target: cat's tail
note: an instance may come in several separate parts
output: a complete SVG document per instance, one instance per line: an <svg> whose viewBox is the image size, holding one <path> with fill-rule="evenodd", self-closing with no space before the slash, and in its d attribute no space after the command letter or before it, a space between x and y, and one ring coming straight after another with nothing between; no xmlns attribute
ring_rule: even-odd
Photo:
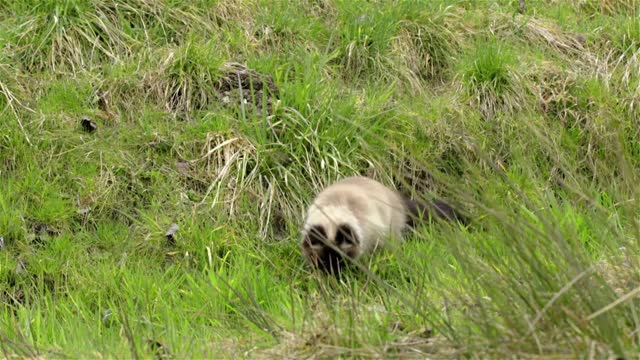
<svg viewBox="0 0 640 360"><path fill-rule="evenodd" d="M470 223L469 218L463 215L446 202L438 199L431 201L417 201L412 199L407 196L403 195L405 206L407 210L407 223L410 227L414 227L420 223L431 221L434 217L445 220L458 222L467 227Z"/></svg>

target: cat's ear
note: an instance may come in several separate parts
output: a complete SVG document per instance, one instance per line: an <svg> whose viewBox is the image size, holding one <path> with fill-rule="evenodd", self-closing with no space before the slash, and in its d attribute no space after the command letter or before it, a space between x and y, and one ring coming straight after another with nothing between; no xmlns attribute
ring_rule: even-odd
<svg viewBox="0 0 640 360"><path fill-rule="evenodd" d="M336 235L336 244L338 247L347 246L353 246L358 245L359 241L356 234L352 227L346 224L343 224L338 227Z"/></svg>
<svg viewBox="0 0 640 360"><path fill-rule="evenodd" d="M307 233L304 239L304 244L307 246L316 248L317 247L321 247L325 245L327 241L326 232L324 228L319 225L317 225L310 228Z"/></svg>

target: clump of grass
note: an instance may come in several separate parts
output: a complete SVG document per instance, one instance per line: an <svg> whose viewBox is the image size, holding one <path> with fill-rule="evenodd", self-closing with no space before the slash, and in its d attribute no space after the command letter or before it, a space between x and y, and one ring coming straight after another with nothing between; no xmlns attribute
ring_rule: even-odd
<svg viewBox="0 0 640 360"><path fill-rule="evenodd" d="M363 74L374 73L383 81L392 82L399 79L413 91L423 91L425 87L421 82L441 76L450 63L449 58L455 54L459 47L459 34L456 29L460 19L451 8L418 2L408 2L392 7L379 4L363 6L358 6L353 3L339 2L337 6L338 46L338 61L343 68L343 72L348 79L361 79Z"/></svg>
<svg viewBox="0 0 640 360"><path fill-rule="evenodd" d="M620 111L614 103L615 96L611 90L606 86L604 81L597 78L578 77L577 74L569 74L547 64L544 71L533 72L544 78L535 79L530 83L538 85L531 90L539 100L542 110L547 117L549 122L558 123L562 127L555 127L558 140L563 142L566 146L576 147L577 153L575 161L582 165L572 170L577 173L581 173L596 180L607 182L605 173L595 170L605 164L617 161L614 154L607 155L606 149L615 136L616 118L620 116Z"/></svg>
<svg viewBox="0 0 640 360"><path fill-rule="evenodd" d="M551 63L545 62L539 66L545 70L531 72L537 76L530 83L534 86L531 91L538 100L542 112L547 113L552 117L566 123L570 117L575 119L577 116L573 115L575 105L577 102L570 89L575 85L576 79L576 75L563 70Z"/></svg>
<svg viewBox="0 0 640 360"><path fill-rule="evenodd" d="M491 43L479 45L472 50L466 58L467 62L464 64L462 76L467 86L471 88L489 87L494 92L498 95L503 94L510 84L510 71L515 62L515 57L509 50L502 47L495 43Z"/></svg>
<svg viewBox="0 0 640 360"><path fill-rule="evenodd" d="M627 98L625 102L628 106L628 110L634 113L637 107L636 93L639 85L640 53L640 21L635 17L628 17L618 16L606 24L602 37L606 40L602 46L607 55L606 69L599 71L599 76L608 82L612 83L613 87L620 97Z"/></svg>
<svg viewBox="0 0 640 360"><path fill-rule="evenodd" d="M640 20L636 17L622 17L616 25L611 27L611 33L606 35L610 38L610 40L618 50L619 54L633 54L640 50Z"/></svg>
<svg viewBox="0 0 640 360"><path fill-rule="evenodd" d="M17 84L15 82L15 78L11 75L16 73L17 69L4 62L0 62L0 107L3 109L8 108L15 114L20 107L21 103L19 99Z"/></svg>
<svg viewBox="0 0 640 360"><path fill-rule="evenodd" d="M161 66L151 72L144 80L149 91L168 112L186 116L192 111L202 110L209 107L219 99L215 84L220 74L219 67L223 64L225 55L213 41L202 42L192 39L179 47L168 50L164 54L164 59Z"/></svg>
<svg viewBox="0 0 640 360"><path fill-rule="evenodd" d="M539 100L540 110L548 116L551 121L558 121L568 128L577 126L586 131L590 130L599 131L603 130L601 124L597 124L601 119L611 115L602 112L619 111L612 103L614 92L607 86L606 81L595 76L591 77L580 76L576 73L561 69L549 63L538 64L542 70L532 72L529 91ZM604 135L600 132L599 136Z"/></svg>
<svg viewBox="0 0 640 360"><path fill-rule="evenodd" d="M525 100L521 76L516 67L517 57L507 45L498 43L494 41L478 42L464 54L460 61L458 74L464 89L470 97L473 103L487 119L492 118L497 111L504 111L508 113L513 113L522 107Z"/></svg>
<svg viewBox="0 0 640 360"><path fill-rule="evenodd" d="M456 32L455 24L462 21L452 8L448 7L434 11L433 9L417 11L412 7L420 5L413 2L405 11L405 19L399 21L397 34L394 38L393 51L400 59L399 71L397 76L401 78L405 76L407 82L413 90L420 90L424 87L420 82L443 76L445 71L451 64L451 60L456 54L460 47L460 33Z"/></svg>
<svg viewBox="0 0 640 360"><path fill-rule="evenodd" d="M616 15L637 14L640 8L640 3L636 0L622 0L618 1L612 0L604 0L597 2L583 1L575 0L571 2L578 11L591 15L593 14Z"/></svg>
<svg viewBox="0 0 640 360"><path fill-rule="evenodd" d="M236 202L240 192L245 190L243 186L253 170L250 165L256 160L255 148L243 137L231 137L229 133L219 132L209 132L204 139L199 139L197 148L188 151L188 147L193 147L194 144L185 143L178 148L179 157L188 161L188 169L183 171L183 179L188 182L192 200L200 204L210 204L216 207L219 211L226 210L233 216L237 210ZM190 158L188 154L195 151L196 157Z"/></svg>
<svg viewBox="0 0 640 360"><path fill-rule="evenodd" d="M335 10L332 3L324 2L306 2L296 3L267 1L262 4L267 11L259 12L255 20L256 37L265 53L286 52L296 50L296 44L305 43L309 50L317 51L316 44L326 42L330 34L327 24L335 21Z"/></svg>
<svg viewBox="0 0 640 360"><path fill-rule="evenodd" d="M276 116L277 124L286 122L286 128L279 131L278 141L260 142L258 138L252 137L257 153L255 161L250 162L247 176L243 177L245 184L242 191L250 193L260 207L260 232L263 237L270 235L281 235L285 225L292 220L299 219L308 196L303 189L302 174L313 174L318 188L324 186L330 177L344 175L348 169L354 170L357 157L348 158L336 149L342 147L333 141L332 133L343 135L341 141L357 141L354 128L345 123L341 129L314 129L309 127L310 121L295 110L285 107ZM254 122L249 122L243 126L265 126ZM349 155L357 154L358 148L354 147ZM325 121L339 121L336 119L325 119ZM287 139L299 139L296 143Z"/></svg>
<svg viewBox="0 0 640 360"><path fill-rule="evenodd" d="M527 17L519 15L509 20L510 27L515 27L514 32L524 38L527 43L539 44L551 49L558 54L569 57L573 59L583 59L582 61L586 62L593 60L593 56L589 50L585 45L587 40L584 35L571 33L563 29L556 25L540 19Z"/></svg>
<svg viewBox="0 0 640 360"><path fill-rule="evenodd" d="M30 143L29 137L26 131L21 118L23 113L27 110L31 110L23 97L25 92L25 90L21 84L24 77L18 69L8 63L6 58L0 55L0 108L2 112L8 111L13 114L13 119L7 121L15 121L18 125L26 141Z"/></svg>
<svg viewBox="0 0 640 360"><path fill-rule="evenodd" d="M337 27L339 31L337 35L337 44L340 50L339 60L346 78L357 79L368 73L375 73L382 77L390 75L389 68L393 68L393 64L389 60L387 53L392 40L396 33L398 19L396 13L391 9L373 5L363 7L358 4L347 2L340 2L337 7L338 17Z"/></svg>
<svg viewBox="0 0 640 360"><path fill-rule="evenodd" d="M624 330L626 321L633 317L633 307L616 309L616 316L601 316L599 311L614 303L618 297L611 288L591 266L589 238L601 239L595 242L603 248L615 245L616 240L625 242L618 230L606 225L606 212L589 215L589 232L579 232L577 222L559 220L567 216L563 211L574 212L572 205L562 205L562 200L540 194L550 202L541 210L519 208L519 213L526 217L529 225L534 218L535 227L521 227L526 221L517 216L508 220L505 214L494 213L505 233L496 239L504 244L499 246L495 243L484 251L474 245L473 235L461 241L458 250L452 250L467 274L475 272L467 261L474 261L475 255L468 256L471 246L482 252L477 270L484 274L481 279L468 279L476 284L487 282L471 292L476 293L473 308L463 316L478 325L481 334L494 334L500 338L518 343L519 350L541 353L562 353L567 346L572 346L574 351L583 353L588 351L592 340L604 345L594 352L624 354L634 341L625 334L636 325ZM492 347L491 343L500 344L500 340L480 335L490 342L482 346ZM495 266L504 260L504 265L497 265L494 271L487 267L486 258ZM528 202L528 196L520 193L517 202ZM473 337L476 330L471 328L465 333ZM449 337L454 338L459 335L459 329ZM497 351L510 352L514 349L501 349ZM480 201L486 206L489 199ZM461 293L453 298L465 297ZM502 275L508 270L509 276Z"/></svg>
<svg viewBox="0 0 640 360"><path fill-rule="evenodd" d="M248 2L240 0L229 0L229 1L209 3L204 7L206 10L206 16L196 18L197 21L204 21L210 25L215 25L218 34L222 33L225 37L225 42L232 44L245 55L247 50L256 46L256 15L259 11L258 2ZM190 7L187 3L185 8L192 10L201 8L200 6ZM203 34L207 34L211 32L206 29L201 28ZM178 6L186 4L178 2Z"/></svg>
<svg viewBox="0 0 640 360"><path fill-rule="evenodd" d="M120 30L118 15L109 5L97 2L88 2L68 0L63 2L49 1L14 4L12 9L16 14L11 35L15 42L15 51L14 60L22 65L29 71L48 69L55 71L69 70L75 72L84 67L107 60L113 61L130 52L134 41L130 36Z"/></svg>
<svg viewBox="0 0 640 360"><path fill-rule="evenodd" d="M621 99L621 103L632 116L636 116L638 107L637 95L640 82L640 21L635 17L619 16L609 20L604 27L601 46L602 50L606 55L606 60L597 73L600 78L607 83L615 94Z"/></svg>
<svg viewBox="0 0 640 360"><path fill-rule="evenodd" d="M12 58L30 71L50 70L54 72L76 72L108 62L114 62L124 60L149 43L150 33L154 36L154 40L164 44L180 42L183 33L189 33L189 29L195 25L203 27L206 23L202 18L202 14L195 8L182 9L178 6L156 2L137 1L133 3L122 2L110 3L99 1L86 1L67 0L63 1L30 1L8 5L7 9L16 15L6 23L11 23L11 29L6 34L12 43Z"/></svg>

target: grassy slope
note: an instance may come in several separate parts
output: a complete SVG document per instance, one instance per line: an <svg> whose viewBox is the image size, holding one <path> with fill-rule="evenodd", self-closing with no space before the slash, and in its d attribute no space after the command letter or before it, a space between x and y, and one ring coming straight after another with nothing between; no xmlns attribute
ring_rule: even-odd
<svg viewBox="0 0 640 360"><path fill-rule="evenodd" d="M450 0L401 2L397 4L357 1L137 1L0 1L0 235L5 240L0 259L0 323L0 346L4 356L213 357L304 355L384 356L435 356L503 354L629 356L639 351L637 286L640 231L638 203L640 64L640 21L632 16L640 5L635 1L527 1L524 15L518 14L518 1L469 2ZM392 249L370 259L370 271L351 273L341 282L308 273L296 248L298 226L304 205L318 188L342 175L367 174L393 185L432 191L460 204L475 219L471 230L439 225L423 229L398 252ZM248 78L229 69L232 61L254 70L255 85L270 77L279 99L264 89L246 103L221 80ZM86 115L97 124L96 132L85 131L79 120ZM173 244L163 236L173 222L180 226Z"/></svg>

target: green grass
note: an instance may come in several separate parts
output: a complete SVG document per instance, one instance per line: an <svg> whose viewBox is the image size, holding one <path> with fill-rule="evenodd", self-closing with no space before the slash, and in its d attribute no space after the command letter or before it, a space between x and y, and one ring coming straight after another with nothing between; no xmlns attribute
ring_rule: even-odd
<svg viewBox="0 0 640 360"><path fill-rule="evenodd" d="M0 1L0 238L0 349L3 357L94 358L418 357L453 358L549 357L632 358L639 354L638 254L640 247L639 49L638 1L528 1L521 15L518 1L401 1L396 3L357 1L85 1ZM457 204L473 221L469 228L438 223L418 229L402 245L368 257L338 280L309 271L298 249L299 229L306 206L316 192L341 176L364 174L419 197L439 196ZM173 223L180 227L172 241L164 235ZM81 124L85 116L98 126L92 132Z"/></svg>

